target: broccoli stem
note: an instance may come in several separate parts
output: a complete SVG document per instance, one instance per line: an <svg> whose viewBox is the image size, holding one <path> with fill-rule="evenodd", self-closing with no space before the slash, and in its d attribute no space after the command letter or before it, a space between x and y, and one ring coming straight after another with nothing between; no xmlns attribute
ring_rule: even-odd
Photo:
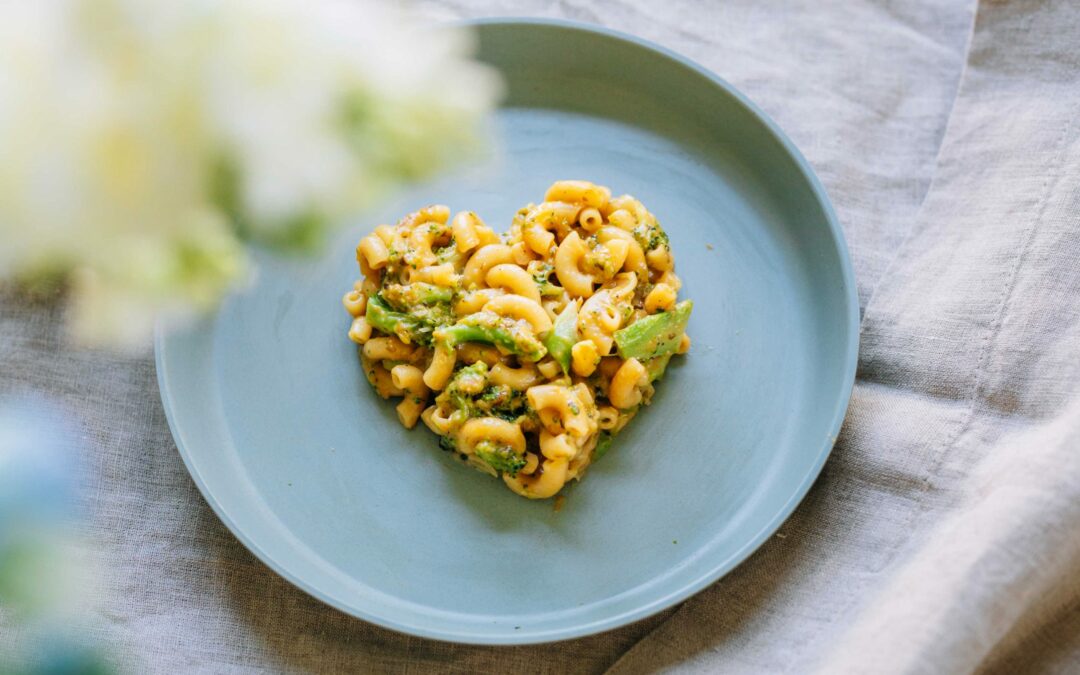
<svg viewBox="0 0 1080 675"><path fill-rule="evenodd" d="M365 318L368 324L374 328L390 335L399 335L399 328L403 330L415 340L419 338L419 332L420 322L414 317L392 310L380 296L374 295L369 298L366 307Z"/></svg>
<svg viewBox="0 0 1080 675"><path fill-rule="evenodd" d="M674 353L677 349L685 330L692 308L692 301L686 300L677 304L669 311L647 316L614 333L614 339L620 356L624 359L635 358L641 361Z"/></svg>
<svg viewBox="0 0 1080 675"><path fill-rule="evenodd" d="M423 282L419 282L413 285L416 301L423 304L427 304L445 302L451 302L453 295L453 289Z"/></svg>
<svg viewBox="0 0 1080 675"><path fill-rule="evenodd" d="M570 302L558 316L551 331L546 335L543 342L549 353L559 364L565 373L569 372L572 348L577 340L577 329L578 309L576 303Z"/></svg>
<svg viewBox="0 0 1080 675"><path fill-rule="evenodd" d="M504 348L510 352L531 361L538 361L546 352L544 346L537 341L518 338L510 331L500 326L471 325L458 323L452 326L441 328L436 331L436 340L450 347L467 342L479 342L496 345Z"/></svg>

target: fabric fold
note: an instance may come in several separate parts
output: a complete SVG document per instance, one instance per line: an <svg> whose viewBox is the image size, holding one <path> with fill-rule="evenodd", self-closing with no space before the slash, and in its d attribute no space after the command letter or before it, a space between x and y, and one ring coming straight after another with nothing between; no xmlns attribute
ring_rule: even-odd
<svg viewBox="0 0 1080 675"><path fill-rule="evenodd" d="M668 668L685 672L804 671L811 665L826 673L1010 672L1015 666L1064 671L1080 666L1080 634L1066 635L1080 603L1080 206L1080 60L1073 46L1080 27L1080 7L1068 2L981 3L964 76L939 157L935 177L910 236L865 310L858 382L840 443L815 493L785 527L814 540L836 539L819 560L803 555L804 577L777 592L775 615L764 619L730 606L751 579L725 579L652 632L611 670L616 674ZM849 511L841 525L813 506L819 499ZM792 537L765 548L749 565L762 568Z"/></svg>
<svg viewBox="0 0 1080 675"><path fill-rule="evenodd" d="M730 81L774 117L811 161L834 201L851 248L864 315L858 380L840 440L816 486L783 528L743 565L681 606L616 631L553 645L495 648L447 644L405 636L345 616L305 595L262 565L218 522L193 486L173 445L159 401L152 360L81 352L66 348L59 334L61 310L0 294L0 392L33 387L63 401L86 428L95 472L91 487L92 528L105 578L97 594L105 638L136 671L353 672L646 672L1075 672L1080 669L1080 49L1080 4L1066 0L981 2L921 0L786 3L782 12L748 0L726 2L605 0L595 2L426 0L420 8L438 18L503 14L547 15L590 21L640 35L695 59Z"/></svg>

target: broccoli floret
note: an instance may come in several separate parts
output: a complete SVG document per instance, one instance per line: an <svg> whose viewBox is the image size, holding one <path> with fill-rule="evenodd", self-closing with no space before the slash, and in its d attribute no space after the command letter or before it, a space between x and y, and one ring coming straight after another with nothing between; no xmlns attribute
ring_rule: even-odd
<svg viewBox="0 0 1080 675"><path fill-rule="evenodd" d="M491 385L476 400L476 407L485 415L495 417L513 422L528 414L528 402L524 392L514 390L506 385Z"/></svg>
<svg viewBox="0 0 1080 675"><path fill-rule="evenodd" d="M670 248L669 238L658 222L654 224L643 224L639 225L633 229L632 234L638 242L646 251L650 251L660 247Z"/></svg>
<svg viewBox="0 0 1080 675"><path fill-rule="evenodd" d="M473 395L480 394L486 388L488 373L488 367L486 363L482 361L477 361L471 365L459 369L454 375L447 388L448 389L468 395Z"/></svg>
<svg viewBox="0 0 1080 675"><path fill-rule="evenodd" d="M443 393L439 395L438 401L448 401L455 410L459 411L466 419L479 416L478 408L476 404L475 396L483 391L487 384L488 367L484 362L480 361L463 368L456 372Z"/></svg>
<svg viewBox="0 0 1080 675"><path fill-rule="evenodd" d="M454 437L447 435L439 435L439 446L443 451L452 452L456 451L456 443Z"/></svg>
<svg viewBox="0 0 1080 675"><path fill-rule="evenodd" d="M666 232L665 232L657 226L651 233L648 250L652 250L662 246L666 248L670 248L669 237Z"/></svg>
<svg viewBox="0 0 1080 675"><path fill-rule="evenodd" d="M527 464L524 456L516 454L511 446L503 445L498 445L489 441L482 441L476 445L474 452L475 456L500 473L504 473L514 476Z"/></svg>
<svg viewBox="0 0 1080 675"><path fill-rule="evenodd" d="M516 391L505 385L489 385L487 380L488 368L482 361L458 370L436 402L448 402L460 419L464 420L479 417L495 417L509 421L515 421L528 413L528 403L524 392Z"/></svg>

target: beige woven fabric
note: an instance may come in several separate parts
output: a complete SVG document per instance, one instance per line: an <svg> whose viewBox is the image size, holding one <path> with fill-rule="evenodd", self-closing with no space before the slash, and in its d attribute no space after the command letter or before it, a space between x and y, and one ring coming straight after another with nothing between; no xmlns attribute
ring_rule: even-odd
<svg viewBox="0 0 1080 675"><path fill-rule="evenodd" d="M790 536L767 547L743 570L691 601L620 661L615 673L642 672L669 665L702 672L760 670L802 672L813 667L827 673L895 673L1080 671L1080 210L1080 4L1020 2L980 5L963 79L929 190L909 236L865 308L858 383L840 444L813 496L784 529Z"/></svg>
<svg viewBox="0 0 1080 675"><path fill-rule="evenodd" d="M804 673L1080 672L1080 4L1067 0L982 3L878 0L805 0L787 3L620 0L428 1L419 7L433 18L503 14L559 16L597 23L653 39L710 67L757 101L786 130L817 170L836 205L851 248L864 312L859 378L842 436L820 480L781 532L737 570L681 607L617 631L559 644L506 649L451 645L398 635L340 614L296 590L259 563L221 526L193 487L174 448L159 403L152 360L73 351L57 339L58 308L0 297L0 391L41 390L68 405L88 436L94 470L90 498L102 569L100 631L132 670L140 672L654 672Z"/></svg>

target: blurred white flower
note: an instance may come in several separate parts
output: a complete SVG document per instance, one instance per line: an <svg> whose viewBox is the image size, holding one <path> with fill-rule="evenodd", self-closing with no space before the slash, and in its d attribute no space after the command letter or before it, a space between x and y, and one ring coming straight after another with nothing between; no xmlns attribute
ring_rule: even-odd
<svg viewBox="0 0 1080 675"><path fill-rule="evenodd" d="M244 278L250 265L242 243L250 238L285 248L309 248L321 241L325 227L397 183L425 176L473 147L500 89L492 72L468 59L469 35L460 29L419 27L385 6L355 1L245 0L38 0L0 3L0 277L30 278L60 274L71 280L74 336L86 342L138 343L150 332L156 313L180 314L213 307L230 285Z"/></svg>

